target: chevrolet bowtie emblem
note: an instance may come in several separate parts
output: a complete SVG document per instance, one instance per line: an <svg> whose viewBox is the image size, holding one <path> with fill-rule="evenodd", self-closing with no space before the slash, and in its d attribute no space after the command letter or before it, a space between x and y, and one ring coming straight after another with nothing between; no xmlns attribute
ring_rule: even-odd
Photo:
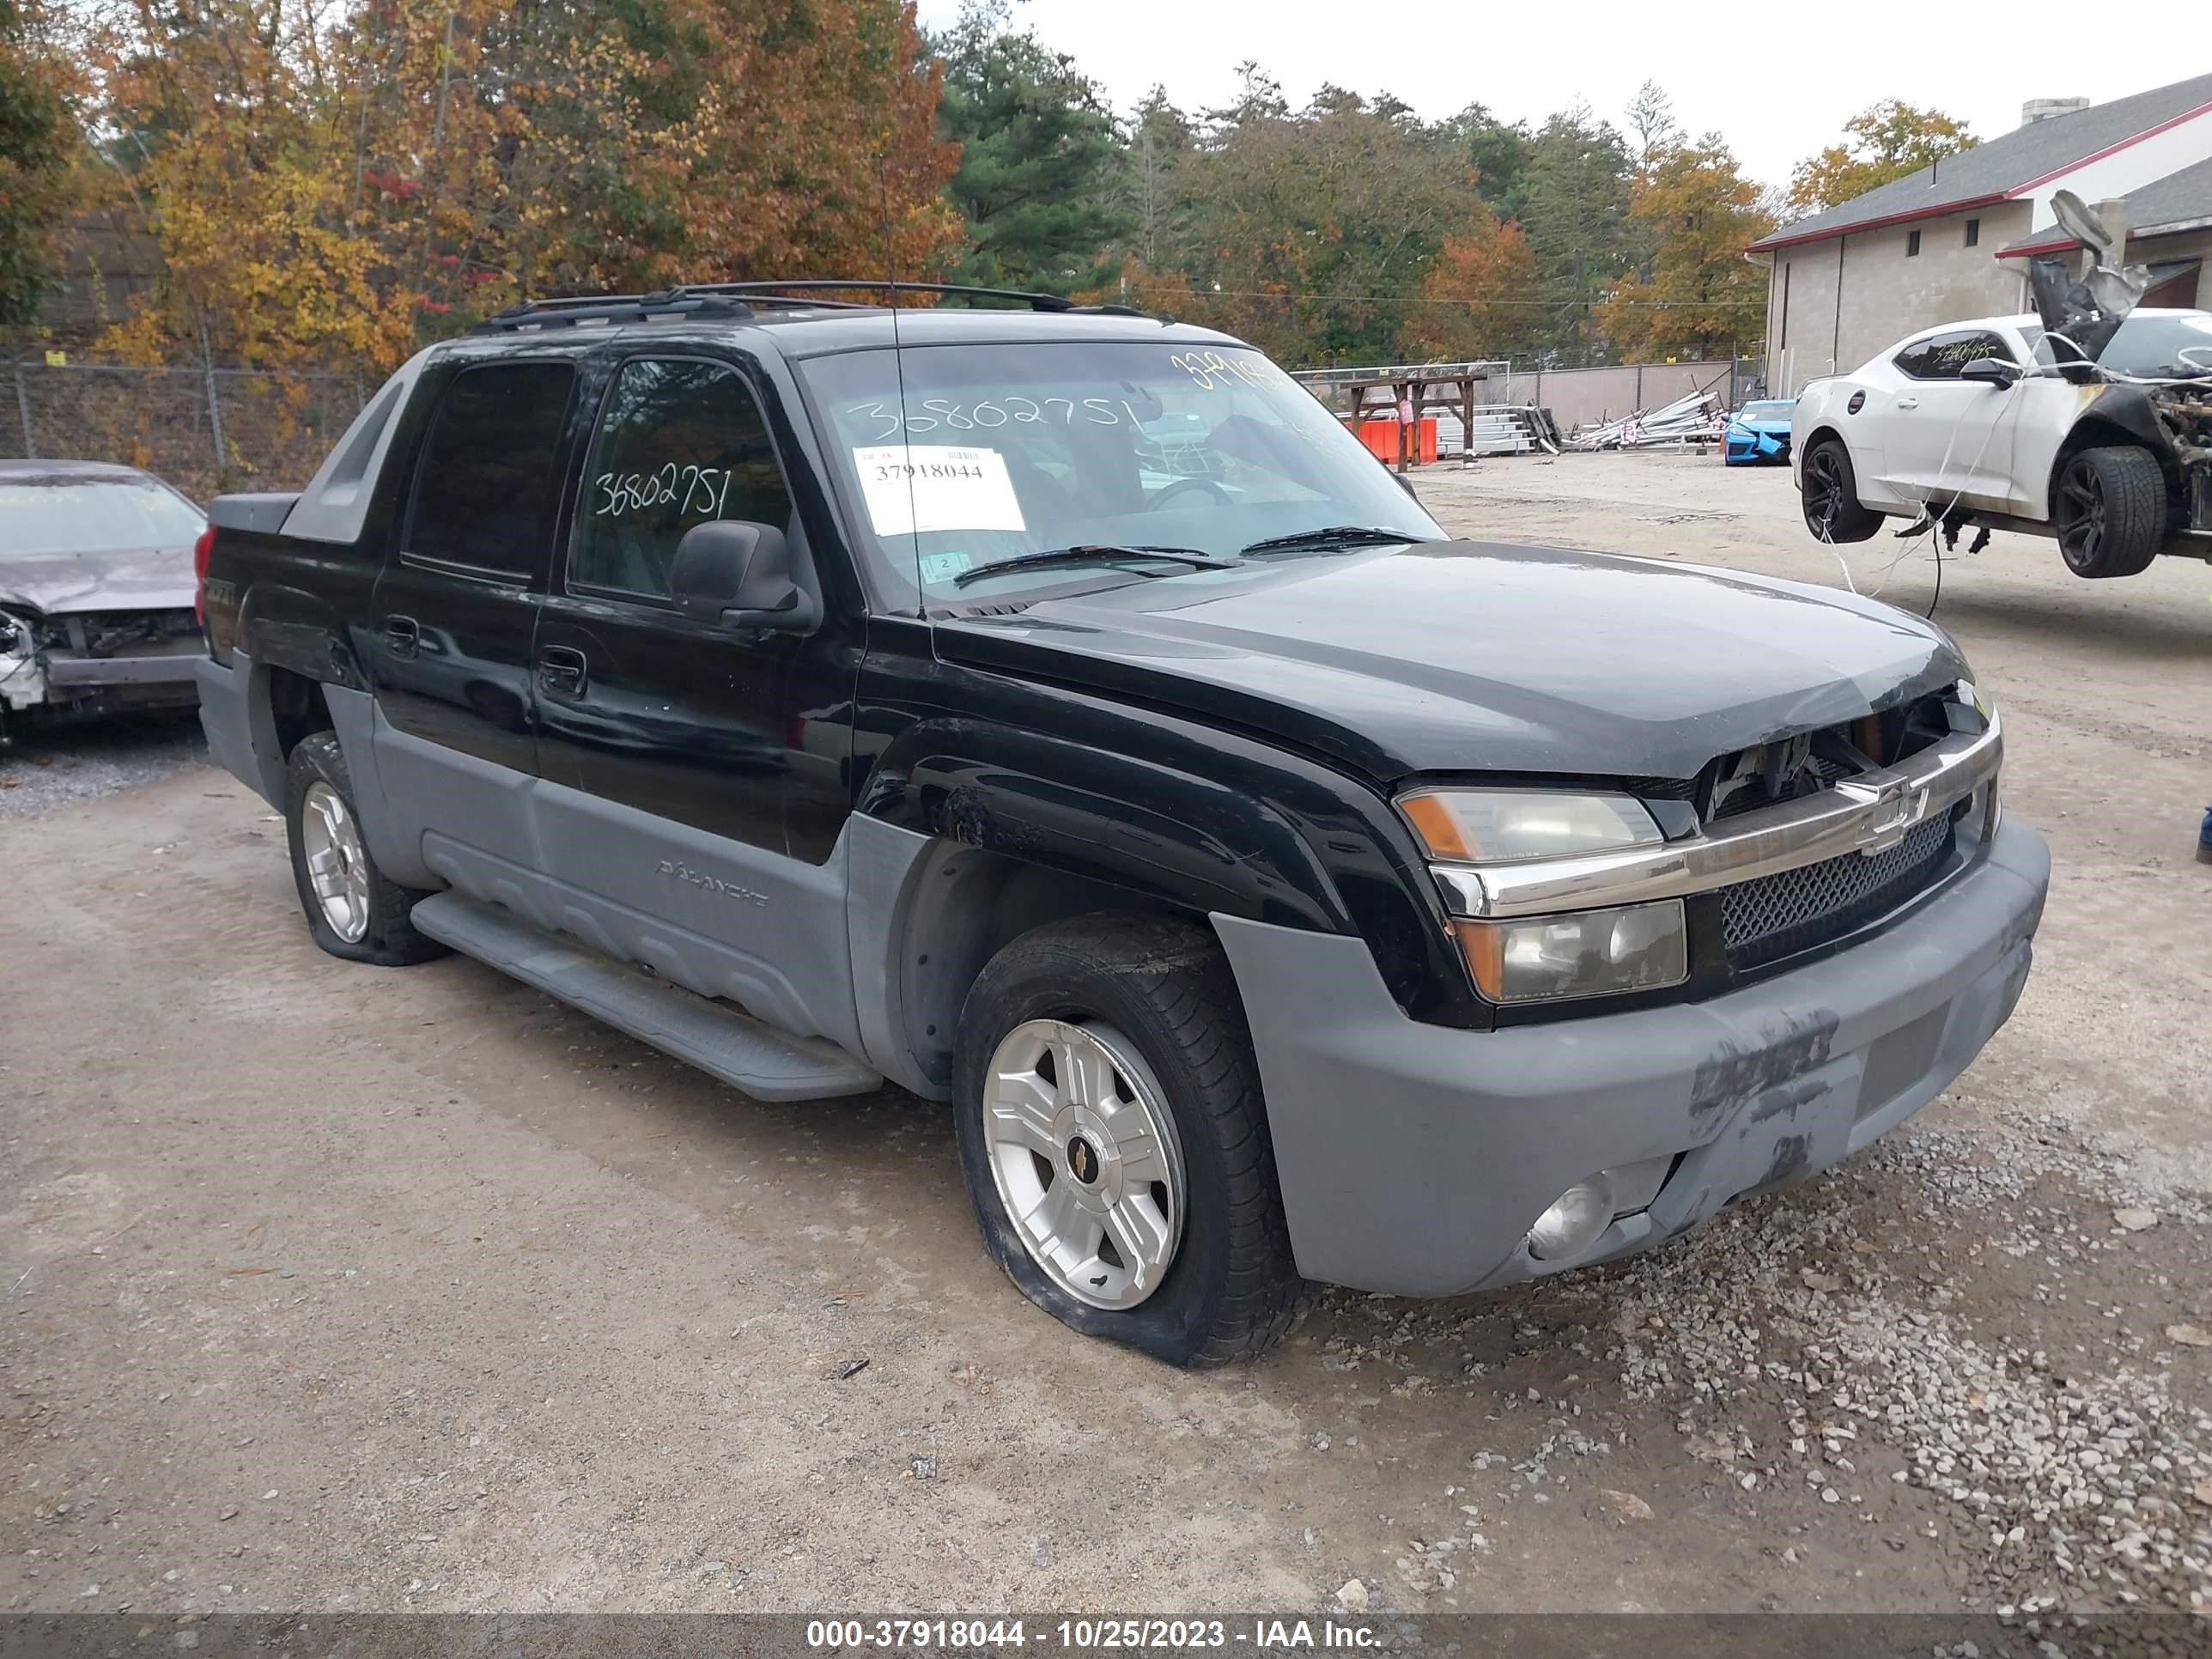
<svg viewBox="0 0 2212 1659"><path fill-rule="evenodd" d="M1900 781L1886 784L1873 799L1872 809L1857 838L1857 850L1864 856L1874 856L1899 846L1907 832L1927 816L1929 795L1926 787L1911 787Z"/></svg>

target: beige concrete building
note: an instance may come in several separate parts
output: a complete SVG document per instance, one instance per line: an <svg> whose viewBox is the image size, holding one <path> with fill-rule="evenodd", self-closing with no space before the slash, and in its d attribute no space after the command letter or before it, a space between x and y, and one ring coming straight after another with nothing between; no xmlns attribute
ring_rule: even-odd
<svg viewBox="0 0 2212 1659"><path fill-rule="evenodd" d="M1770 234L1748 251L1770 265L1767 337L1770 392L1790 397L1816 376L1848 372L1905 334L1948 320L2027 310L2027 254L2073 246L2053 228L2050 204L2057 189L2070 189L2087 201L2129 200L2128 221L2146 237L2155 223L2186 227L2189 200L2198 199L2197 224L2170 231L2174 253L2159 252L2161 264L2195 257L2185 252L2212 224L2212 208L2201 201L2212 182L2212 74L2099 106L2058 99L2031 101L2020 128ZM2195 303L2194 268L2188 272L2191 298L2178 301L2179 268L2164 273L2158 303ZM2146 248L2130 242L2130 258L2148 259Z"/></svg>

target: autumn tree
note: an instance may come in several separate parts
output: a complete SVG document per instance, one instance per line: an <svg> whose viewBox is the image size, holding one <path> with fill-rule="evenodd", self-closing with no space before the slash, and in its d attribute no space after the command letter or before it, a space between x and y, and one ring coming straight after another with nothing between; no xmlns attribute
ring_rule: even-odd
<svg viewBox="0 0 2212 1659"><path fill-rule="evenodd" d="M319 31L306 11L249 0L210 0L177 8L140 0L112 7L105 17L101 146L117 185L161 245L163 270L153 301L110 334L109 347L149 362L185 352L254 366L295 360L301 345L337 359L385 364L403 354L412 336L410 308L390 279L391 252L362 232L337 88L345 82L343 33Z"/></svg>
<svg viewBox="0 0 2212 1659"><path fill-rule="evenodd" d="M1647 80L1632 97L1626 112L1629 130L1637 141L1637 156L1639 165L1647 166L1664 149L1680 142L1683 136L1674 118L1671 99L1656 82Z"/></svg>
<svg viewBox="0 0 2212 1659"><path fill-rule="evenodd" d="M1793 172L1786 198L1789 210L1803 216L1831 208L1972 147L1978 142L1964 123L1934 109L1923 109L1891 99L1875 104L1845 123L1844 141L1826 148L1799 164Z"/></svg>
<svg viewBox="0 0 2212 1659"><path fill-rule="evenodd" d="M1157 84L1139 106L1130 123L1121 175L1121 198L1127 219L1127 239L1134 260L1150 271L1174 265L1184 258L1194 216L1183 167L1197 138L1194 125Z"/></svg>
<svg viewBox="0 0 2212 1659"><path fill-rule="evenodd" d="M1692 143L1667 143L1654 151L1638 173L1628 216L1631 225L1648 237L1652 253L1648 274L1620 283L1596 315L1607 337L1624 359L1726 356L1763 334L1766 294L1764 271L1744 262L1741 249L1773 228L1774 220L1761 204L1759 188L1742 177L1734 157L1717 133Z"/></svg>
<svg viewBox="0 0 2212 1659"><path fill-rule="evenodd" d="M922 59L911 8L897 0L631 0L614 8L580 0L355 0L340 21L277 0L115 0L106 17L100 126L116 179L161 243L166 270L154 302L113 335L113 347L153 359L183 349L250 365L342 361L377 368L518 296L811 271L875 273L890 253L910 274L939 270L958 230L939 193L957 158L933 133L937 71Z"/></svg>
<svg viewBox="0 0 2212 1659"><path fill-rule="evenodd" d="M1541 344L1569 367L1607 356L1607 343L1593 326L1593 308L1630 270L1634 250L1626 228L1633 173L1626 145L1614 128L1580 106L1549 118L1531 138L1525 176L1526 203L1520 218L1537 263L1540 290L1547 307L1540 334Z"/></svg>
<svg viewBox="0 0 2212 1659"><path fill-rule="evenodd" d="M956 271L957 281L1065 291L1098 279L1109 246L1133 222L1117 175L1122 161L1115 120L1101 91L1066 56L1047 48L1030 33L1012 33L1004 0L967 0L954 27L932 42L945 64L939 126L946 139L960 146L960 162L948 191L967 228L969 246Z"/></svg>
<svg viewBox="0 0 2212 1659"><path fill-rule="evenodd" d="M1236 102L1208 114L1184 168L1193 223L1186 274L1206 311L1199 319L1252 338L1288 361L1379 360L1398 350L1400 330L1446 240L1473 227L1483 211L1463 149L1386 94L1370 100L1341 88L1324 86L1304 109L1291 112L1273 80L1247 64Z"/></svg>
<svg viewBox="0 0 2212 1659"><path fill-rule="evenodd" d="M1069 296L1080 303L1121 305L1182 321L1204 320L1208 308L1184 274L1176 270L1155 270L1133 254L1122 260L1118 270L1094 288L1079 290Z"/></svg>
<svg viewBox="0 0 2212 1659"><path fill-rule="evenodd" d="M1420 305L1413 308L1402 336L1404 354L1425 360L1457 362L1523 356L1530 350L1540 320L1533 306L1537 295L1537 269L1534 254L1518 223L1498 220L1485 210L1468 229L1447 238L1423 280Z"/></svg>
<svg viewBox="0 0 2212 1659"><path fill-rule="evenodd" d="M43 18L16 0L0 0L0 325L33 322L53 281L55 243L66 204L70 160L77 143L76 126L65 94L68 76L46 43Z"/></svg>
<svg viewBox="0 0 2212 1659"><path fill-rule="evenodd" d="M1531 136L1524 125L1499 121L1485 106L1476 102L1441 125L1442 136L1462 149L1475 175L1475 188L1491 213L1502 219L1516 218L1525 205Z"/></svg>

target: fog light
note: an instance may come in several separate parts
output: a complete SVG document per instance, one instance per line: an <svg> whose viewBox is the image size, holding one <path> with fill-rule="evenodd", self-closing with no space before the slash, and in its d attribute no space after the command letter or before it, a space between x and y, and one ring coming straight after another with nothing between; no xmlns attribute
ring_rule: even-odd
<svg viewBox="0 0 2212 1659"><path fill-rule="evenodd" d="M1613 1186L1609 1175L1601 1170L1569 1187L1538 1218L1527 1234L1529 1253L1539 1260L1558 1260L1571 1257L1588 1249L1605 1231L1614 1213Z"/></svg>

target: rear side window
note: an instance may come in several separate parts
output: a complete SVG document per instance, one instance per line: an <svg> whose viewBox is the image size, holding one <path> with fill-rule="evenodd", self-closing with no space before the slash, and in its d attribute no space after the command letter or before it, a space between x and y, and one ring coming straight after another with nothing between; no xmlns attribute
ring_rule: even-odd
<svg viewBox="0 0 2212 1659"><path fill-rule="evenodd" d="M587 465L570 573L571 585L650 598L666 598L677 546L684 533L698 524L726 518L788 528L792 504L758 402L744 378L730 367L696 360L645 359L623 364L606 398Z"/></svg>
<svg viewBox="0 0 2212 1659"><path fill-rule="evenodd" d="M538 362L494 364L464 371L447 388L425 443L405 549L409 554L507 574L530 575L544 569L560 495L559 445L575 373L570 364Z"/></svg>

